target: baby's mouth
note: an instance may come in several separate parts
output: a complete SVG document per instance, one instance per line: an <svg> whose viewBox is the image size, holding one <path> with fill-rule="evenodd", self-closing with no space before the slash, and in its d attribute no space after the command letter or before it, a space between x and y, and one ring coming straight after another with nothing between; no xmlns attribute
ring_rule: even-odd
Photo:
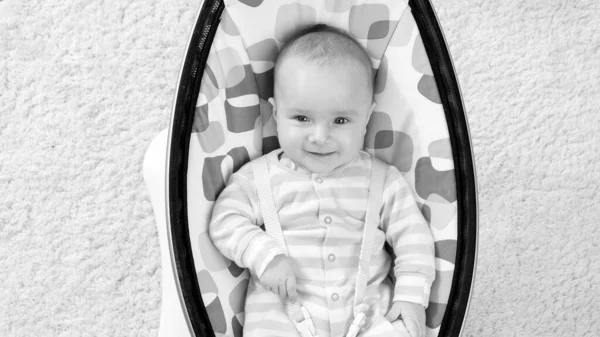
<svg viewBox="0 0 600 337"><path fill-rule="evenodd" d="M321 157L323 158L334 154L336 152L319 152L305 151L308 153L312 155L317 157Z"/></svg>

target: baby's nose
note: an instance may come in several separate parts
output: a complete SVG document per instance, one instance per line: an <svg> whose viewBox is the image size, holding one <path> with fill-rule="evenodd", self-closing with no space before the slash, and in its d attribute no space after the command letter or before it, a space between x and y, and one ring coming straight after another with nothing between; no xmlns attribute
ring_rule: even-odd
<svg viewBox="0 0 600 337"><path fill-rule="evenodd" d="M329 137L330 132L329 127L330 126L324 125L316 125L313 129L309 136L309 141L317 143L322 143L326 141Z"/></svg>

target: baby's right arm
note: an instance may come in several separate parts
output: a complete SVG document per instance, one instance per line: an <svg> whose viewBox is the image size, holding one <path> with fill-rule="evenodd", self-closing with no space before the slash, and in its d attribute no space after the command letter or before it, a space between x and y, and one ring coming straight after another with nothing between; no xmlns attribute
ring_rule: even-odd
<svg viewBox="0 0 600 337"><path fill-rule="evenodd" d="M256 275L260 277L267 266L277 254L285 254L284 250L259 227L263 222L257 197L253 182L253 176L250 166L246 165L231 176L227 185L218 198L213 208L212 216L209 226L209 234L214 244L223 255L241 267L250 269Z"/></svg>

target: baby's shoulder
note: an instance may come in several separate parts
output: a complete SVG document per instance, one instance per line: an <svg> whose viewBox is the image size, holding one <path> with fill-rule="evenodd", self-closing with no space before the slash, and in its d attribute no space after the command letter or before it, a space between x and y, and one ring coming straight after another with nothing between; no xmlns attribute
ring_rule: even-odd
<svg viewBox="0 0 600 337"><path fill-rule="evenodd" d="M248 162L244 164L235 172L234 172L233 176L237 176L242 177L251 181L254 181L254 170L260 168L255 168L257 163L261 160L266 159L269 166L275 159L273 158L275 154L274 152L262 155L256 158L252 159Z"/></svg>
<svg viewBox="0 0 600 337"><path fill-rule="evenodd" d="M253 167L254 163L258 162L259 157L254 159L253 159L246 163L241 166L237 171L233 173L232 177L237 177L245 179L252 181L254 180L254 169Z"/></svg>
<svg viewBox="0 0 600 337"><path fill-rule="evenodd" d="M391 170L397 169L392 165L391 165L379 158L365 151L360 151L360 154L362 165L366 167L370 167L372 168L376 165L380 165L386 173L386 175L389 175Z"/></svg>
<svg viewBox="0 0 600 337"><path fill-rule="evenodd" d="M405 179L403 175L396 166L392 165L381 159L365 151L361 151L361 155L363 159L363 162L370 162L372 168L376 164L382 165L385 172L386 177L385 182L386 185L393 182L397 180L400 180L405 183Z"/></svg>
<svg viewBox="0 0 600 337"><path fill-rule="evenodd" d="M389 169L390 165L384 161L377 157L365 151L361 151L360 154L363 159L363 162L367 163L367 162L371 164L371 166L376 165L374 164L379 164L383 166L387 169Z"/></svg>
<svg viewBox="0 0 600 337"><path fill-rule="evenodd" d="M247 180L252 181L254 180L254 176L252 167L249 161L248 163L244 164L239 170L234 173L234 176L238 176Z"/></svg>

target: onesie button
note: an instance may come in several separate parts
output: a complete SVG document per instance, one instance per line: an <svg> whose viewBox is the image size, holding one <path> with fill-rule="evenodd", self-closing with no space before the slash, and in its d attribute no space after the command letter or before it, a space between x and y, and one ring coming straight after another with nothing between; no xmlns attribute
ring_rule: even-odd
<svg viewBox="0 0 600 337"><path fill-rule="evenodd" d="M322 183L323 181L324 180L320 177L317 177L316 180L318 183Z"/></svg>
<svg viewBox="0 0 600 337"><path fill-rule="evenodd" d="M330 224L332 221L331 217L328 216L324 218L324 220L326 224Z"/></svg>
<svg viewBox="0 0 600 337"><path fill-rule="evenodd" d="M337 301L339 299L339 295L337 293L333 293L331 297L333 301Z"/></svg>
<svg viewBox="0 0 600 337"><path fill-rule="evenodd" d="M335 261L336 257L334 254L329 254L328 259L328 260L332 262Z"/></svg>

